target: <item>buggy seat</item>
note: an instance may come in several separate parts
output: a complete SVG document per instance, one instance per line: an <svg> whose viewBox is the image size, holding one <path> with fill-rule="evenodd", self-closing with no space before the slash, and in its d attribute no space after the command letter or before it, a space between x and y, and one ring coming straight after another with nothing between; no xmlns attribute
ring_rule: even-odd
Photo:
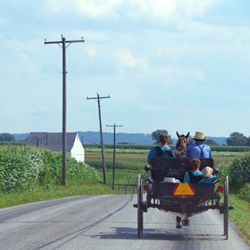
<svg viewBox="0 0 250 250"><path fill-rule="evenodd" d="M165 177L173 177L182 181L184 176L185 172L192 169L191 162L191 158L166 158L156 157L151 163L152 168L151 171L151 175L155 183L156 182L161 182L163 181ZM205 166L209 166L214 169L214 162L212 158L200 158L201 162L201 165L200 170L202 170Z"/></svg>

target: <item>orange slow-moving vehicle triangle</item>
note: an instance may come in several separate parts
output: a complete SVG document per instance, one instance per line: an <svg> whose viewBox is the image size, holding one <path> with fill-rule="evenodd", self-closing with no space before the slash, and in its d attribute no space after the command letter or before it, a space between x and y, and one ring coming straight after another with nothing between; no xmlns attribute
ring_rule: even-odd
<svg viewBox="0 0 250 250"><path fill-rule="evenodd" d="M195 194L195 190L191 184L189 183L178 183L174 188L172 193L174 197L175 196L194 196Z"/></svg>

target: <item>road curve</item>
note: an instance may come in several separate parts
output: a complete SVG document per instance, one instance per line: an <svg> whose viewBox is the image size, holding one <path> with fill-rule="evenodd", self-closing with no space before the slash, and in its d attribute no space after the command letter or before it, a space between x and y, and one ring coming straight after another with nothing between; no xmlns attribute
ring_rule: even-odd
<svg viewBox="0 0 250 250"><path fill-rule="evenodd" d="M191 226L180 229L175 229L175 215L154 209L149 210L144 216L144 234L141 239L137 239L136 209L132 206L136 199L129 195L103 195L101 196L78 196L17 206L9 208L0 209L0 249L5 250L22 249L26 250L51 249L67 249L114 250L141 249L145 250L164 249L181 250L202 249L244 250L250 248L242 240L231 225L229 231L229 240L225 240L222 235L223 227L223 223L222 216L215 211L210 211L190 218Z"/></svg>

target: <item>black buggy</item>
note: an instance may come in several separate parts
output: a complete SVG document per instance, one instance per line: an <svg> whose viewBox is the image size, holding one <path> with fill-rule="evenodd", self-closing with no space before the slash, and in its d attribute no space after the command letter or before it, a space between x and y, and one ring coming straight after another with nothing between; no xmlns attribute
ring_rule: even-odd
<svg viewBox="0 0 250 250"><path fill-rule="evenodd" d="M215 188L216 181L211 184L187 183L182 183L185 172L191 170L191 163L189 158L156 158L151 164L151 168L145 167L146 171L151 173L144 186L144 190L146 191L146 200L143 199L143 183L140 174L138 177L138 187L137 204L133 204L137 209L137 226L138 238L143 234L143 214L146 213L149 208L157 208L161 210L174 212L180 215L176 217L177 223L177 227L180 228L183 226L189 226L189 220L188 218L195 214L204 212L210 209L218 209L220 213L224 215L224 235L228 240L228 209L229 211L228 199L229 185L227 176L223 186L219 186ZM213 159L201 159L201 165L200 169L202 169L206 166L209 166L214 169ZM221 193L224 193L224 199L223 204L221 201ZM171 183L175 180L180 180L179 183Z"/></svg>

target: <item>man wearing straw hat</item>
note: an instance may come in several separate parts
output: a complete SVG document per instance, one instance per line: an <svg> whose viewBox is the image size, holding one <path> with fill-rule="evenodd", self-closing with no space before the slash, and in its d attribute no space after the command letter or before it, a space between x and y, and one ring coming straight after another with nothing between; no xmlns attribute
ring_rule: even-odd
<svg viewBox="0 0 250 250"><path fill-rule="evenodd" d="M187 152L187 157L194 158L210 158L212 157L211 148L207 145L204 143L205 139L205 134L202 132L196 132L195 135L194 139L195 143L188 145Z"/></svg>

